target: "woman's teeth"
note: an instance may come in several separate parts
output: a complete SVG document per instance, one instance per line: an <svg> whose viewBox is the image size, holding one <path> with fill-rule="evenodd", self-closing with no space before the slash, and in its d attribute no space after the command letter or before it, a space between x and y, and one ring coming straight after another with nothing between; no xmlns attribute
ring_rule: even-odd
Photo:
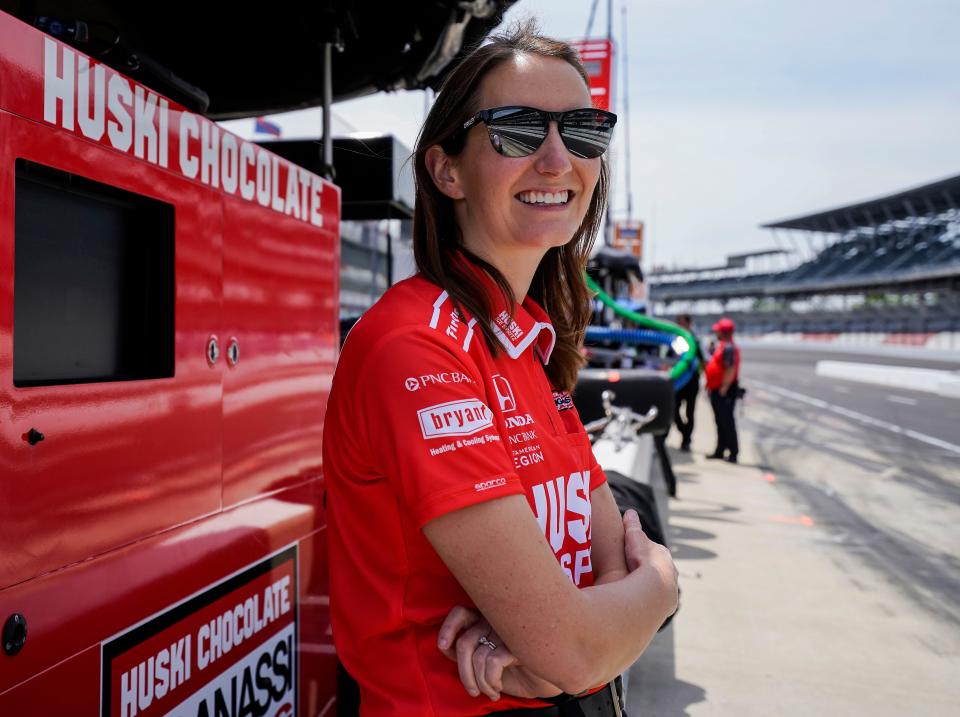
<svg viewBox="0 0 960 717"><path fill-rule="evenodd" d="M521 193L517 195L518 199L523 202L529 204L564 204L568 203L569 193L568 189L555 193L547 193L531 191Z"/></svg>

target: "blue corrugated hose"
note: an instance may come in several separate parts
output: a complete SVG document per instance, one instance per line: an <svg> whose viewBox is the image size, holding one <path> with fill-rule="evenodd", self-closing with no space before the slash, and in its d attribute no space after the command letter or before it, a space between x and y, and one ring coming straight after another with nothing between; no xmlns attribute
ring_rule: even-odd
<svg viewBox="0 0 960 717"><path fill-rule="evenodd" d="M693 335L688 331L672 323L655 319L627 309L603 291L585 271L584 278L589 289L595 292L598 299L620 316L636 324L646 328L640 330L650 330L683 337L687 344L687 349L679 360L672 368L669 375L676 389L686 384L692 374L697 368L696 348Z"/></svg>

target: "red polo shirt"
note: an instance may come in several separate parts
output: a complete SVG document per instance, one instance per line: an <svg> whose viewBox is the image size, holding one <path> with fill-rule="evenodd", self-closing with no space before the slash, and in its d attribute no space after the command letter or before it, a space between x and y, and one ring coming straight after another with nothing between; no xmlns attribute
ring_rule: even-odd
<svg viewBox="0 0 960 717"><path fill-rule="evenodd" d="M493 326L502 349L494 358L474 320L456 314L446 292L418 275L396 285L353 327L345 343L336 372L326 414L323 444L328 516L332 623L337 650L346 668L361 683L362 715L474 715L518 707L538 707L548 703L505 696L498 702L468 696L459 679L456 665L442 655L436 645L439 626L453 606L473 604L420 531L429 520L476 503L522 493L563 570L580 588L594 584L591 563L591 494L605 479L568 393L554 391L544 371L555 341L555 331L543 310L528 297L511 318L494 283L479 270L495 309Z"/></svg>
<svg viewBox="0 0 960 717"><path fill-rule="evenodd" d="M738 380L740 361L739 349L732 340L730 341L720 341L705 369L706 387L708 391L715 391L721 389L724 372L731 367L735 367L734 381Z"/></svg>

